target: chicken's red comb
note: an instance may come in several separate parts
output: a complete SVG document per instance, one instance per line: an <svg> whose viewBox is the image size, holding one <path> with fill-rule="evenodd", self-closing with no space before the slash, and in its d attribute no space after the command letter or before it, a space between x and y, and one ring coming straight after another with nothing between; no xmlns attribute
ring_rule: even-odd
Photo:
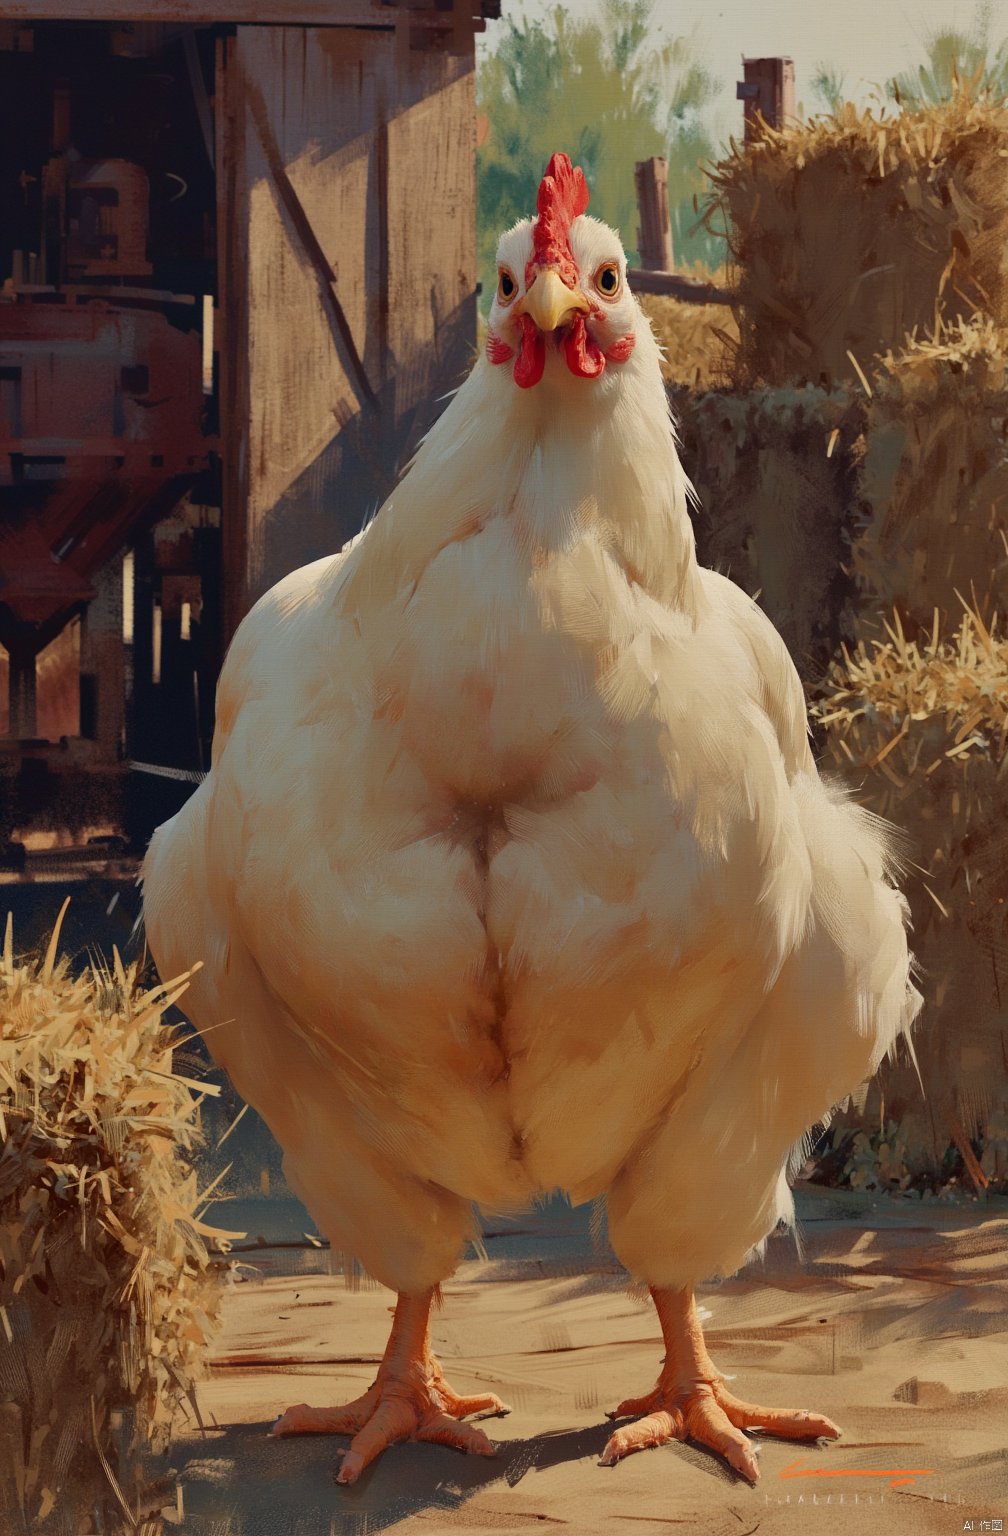
<svg viewBox="0 0 1008 1536"><path fill-rule="evenodd" d="M533 263L540 267L555 267L561 277L570 287L577 281L578 272L570 245L570 230L573 220L588 208L589 192L584 172L581 167L575 167L566 153L554 153L540 184L537 199L538 217L533 227Z"/></svg>

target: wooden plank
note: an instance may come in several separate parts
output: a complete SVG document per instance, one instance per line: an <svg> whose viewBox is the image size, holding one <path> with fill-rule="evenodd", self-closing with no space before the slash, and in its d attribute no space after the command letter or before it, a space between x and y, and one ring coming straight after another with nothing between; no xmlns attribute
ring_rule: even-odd
<svg viewBox="0 0 1008 1536"><path fill-rule="evenodd" d="M437 409L433 400L457 383L472 353L475 331L474 51L410 49L403 31L243 27L223 42L216 94L221 268L221 385L226 639L254 599L289 570L340 547L391 489L396 472Z"/></svg>
<svg viewBox="0 0 1008 1536"><path fill-rule="evenodd" d="M329 320L331 332L346 373L360 405L375 408L377 401L356 345L354 334L337 291L338 274L328 257L288 171L275 134L266 102L257 82L247 79L247 101L261 149L266 159L273 187L283 210L290 233L315 276L323 309Z"/></svg>
<svg viewBox="0 0 1008 1536"><path fill-rule="evenodd" d="M455 59L427 57L425 68L433 90L388 123L388 346L400 365L396 373L394 402L401 459L409 458L436 413L433 397L458 382L474 358L476 324L475 171L475 72L457 70Z"/></svg>
<svg viewBox="0 0 1008 1536"><path fill-rule="evenodd" d="M630 268L627 272L627 281L632 291L639 293L669 296L688 303L731 305L734 301L734 295L731 290L671 272Z"/></svg>
<svg viewBox="0 0 1008 1536"><path fill-rule="evenodd" d="M0 20L21 24L57 20L198 25L227 24L396 28L397 10L370 0L0 0ZM410 27L447 30L455 28L458 16L469 30L484 31L485 24L477 9L460 0L454 15L425 3L424 8L405 12Z"/></svg>
<svg viewBox="0 0 1008 1536"><path fill-rule="evenodd" d="M395 26L395 13L369 0L0 0L0 19L27 22L53 20L177 23L196 25L219 23L342 26Z"/></svg>
<svg viewBox="0 0 1008 1536"><path fill-rule="evenodd" d="M246 259L249 185L245 170L245 113L241 67L236 38L219 37L216 44L215 95L215 144L217 192L218 348L222 494L221 549L222 575L221 606L221 644L225 648L247 608L246 517L249 477L247 424L249 377L247 353L248 315L248 288L242 264ZM138 595L141 588L138 563Z"/></svg>
<svg viewBox="0 0 1008 1536"><path fill-rule="evenodd" d="M383 53L395 47L391 34L241 28L235 42L241 57L245 101L261 93L278 157L313 235L309 245L273 176L268 153L254 127L249 106L243 174L248 188L246 248L239 275L247 286L248 451L246 605L289 569L339 546L345 533L331 507L344 464L334 441L360 415L365 391L350 356L358 358L371 394L381 389L385 366L375 329L375 303L369 302L381 263L378 230L368 203L374 180L374 127L380 112L379 80ZM337 299L353 352L342 347L329 299ZM316 255L322 253L336 281L329 285ZM379 430L373 423L367 438L377 449Z"/></svg>

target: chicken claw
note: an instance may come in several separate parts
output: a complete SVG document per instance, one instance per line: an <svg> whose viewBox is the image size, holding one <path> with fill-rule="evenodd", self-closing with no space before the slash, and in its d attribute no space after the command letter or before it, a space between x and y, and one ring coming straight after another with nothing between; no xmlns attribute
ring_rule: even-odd
<svg viewBox="0 0 1008 1536"><path fill-rule="evenodd" d="M693 1440L720 1453L739 1474L755 1484L759 1476L756 1447L748 1440L742 1430L760 1429L787 1439L837 1438L842 1431L826 1417L803 1410L778 1410L747 1404L731 1394L707 1354L692 1291L652 1290L666 1344L665 1362L655 1390L643 1397L625 1400L608 1418L613 1419L642 1415L635 1423L613 1431L600 1458L603 1465L611 1465L634 1451L667 1443L670 1439Z"/></svg>
<svg viewBox="0 0 1008 1536"><path fill-rule="evenodd" d="M311 1433L353 1435L350 1447L337 1453L344 1458L336 1482L350 1485L387 1446L406 1439L447 1445L464 1452L492 1457L497 1449L481 1429L461 1421L468 1415L504 1415L511 1411L495 1394L460 1396L446 1383L441 1367L430 1348L428 1328L432 1291L411 1297L400 1293L388 1345L375 1381L366 1392L346 1405L320 1409L301 1404L286 1410L270 1432L275 1436Z"/></svg>

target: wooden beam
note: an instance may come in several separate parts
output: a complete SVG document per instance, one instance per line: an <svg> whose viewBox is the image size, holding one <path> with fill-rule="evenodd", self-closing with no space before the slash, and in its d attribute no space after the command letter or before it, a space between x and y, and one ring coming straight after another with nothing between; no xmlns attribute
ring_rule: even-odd
<svg viewBox="0 0 1008 1536"><path fill-rule="evenodd" d="M627 280L632 292L668 296L687 303L731 305L734 301L734 295L731 290L673 273L661 271L638 269L627 270Z"/></svg>
<svg viewBox="0 0 1008 1536"><path fill-rule="evenodd" d="M317 280L324 311L330 323L334 340L342 355L341 359L361 405L377 410L378 402L367 375L350 326L336 291L338 278L323 249L288 174L272 128L266 103L256 81L249 79L246 83L247 98L251 116L280 202L286 213L293 233Z"/></svg>
<svg viewBox="0 0 1008 1536"><path fill-rule="evenodd" d="M177 23L192 25L208 25L216 23L394 27L395 13L368 0L0 0L0 20L11 20L23 23L52 20Z"/></svg>
<svg viewBox="0 0 1008 1536"><path fill-rule="evenodd" d="M249 319L245 232L248 221L248 191L243 171L247 153L245 87L234 36L216 37L214 137L216 162L218 304L222 321L218 332L220 424L222 446L221 599L221 644L223 653L248 608L246 570L248 537L246 512L249 483L247 424L250 406L247 337ZM141 548L137 549L137 602L148 593L141 585Z"/></svg>
<svg viewBox="0 0 1008 1536"><path fill-rule="evenodd" d="M425 9L404 13L373 0L0 0L0 20L22 24L58 20L109 22L138 22L191 25L240 24L370 27L394 30L398 16L408 15L409 26L448 30L457 25L454 14L426 3ZM468 7L463 2L455 7L469 31L484 31L485 24L479 13L478 0Z"/></svg>
<svg viewBox="0 0 1008 1536"><path fill-rule="evenodd" d="M9 709L10 735L14 738L35 738L37 731L37 688L36 655L26 649L14 648L9 653Z"/></svg>

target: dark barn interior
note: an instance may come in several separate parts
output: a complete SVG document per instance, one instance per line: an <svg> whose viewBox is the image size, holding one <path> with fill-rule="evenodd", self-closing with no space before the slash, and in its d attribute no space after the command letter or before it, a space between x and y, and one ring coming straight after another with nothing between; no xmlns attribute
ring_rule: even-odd
<svg viewBox="0 0 1008 1536"><path fill-rule="evenodd" d="M13 130L0 139L4 216L0 224L0 428L6 450L0 460L0 634L7 674L0 712L5 789L0 831L9 862L20 863L27 845L119 837L143 841L163 789L122 768L127 760L199 770L208 753L214 681L220 658L218 585L220 505L212 326L216 276L216 197L207 82L213 79L215 39L208 32L152 25L127 30L93 23L51 22L15 31L0 54L0 86Z"/></svg>
<svg viewBox="0 0 1008 1536"><path fill-rule="evenodd" d="M215 683L229 636L258 594L292 567L339 547L381 500L470 357L475 329L474 34L497 7L446 0L427 6L388 0L277 0L271 5L151 3L140 0L9 0L0 10L0 79L6 130L0 138L0 875L9 880L131 870L155 827L189 795L209 763ZM401 253L389 231L406 221L425 235Z"/></svg>

